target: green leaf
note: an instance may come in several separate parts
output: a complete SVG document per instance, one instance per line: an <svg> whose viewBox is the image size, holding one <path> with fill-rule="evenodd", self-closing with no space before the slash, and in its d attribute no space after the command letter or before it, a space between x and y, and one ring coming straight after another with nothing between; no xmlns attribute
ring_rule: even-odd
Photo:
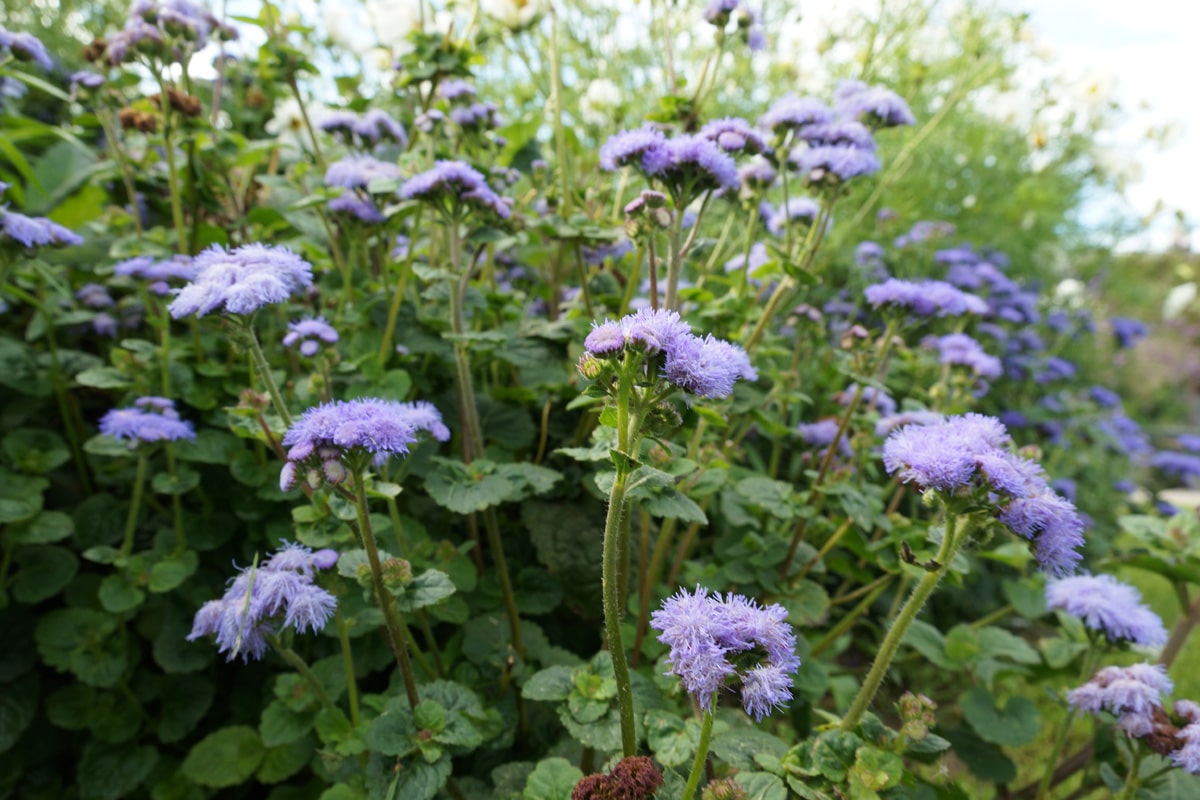
<svg viewBox="0 0 1200 800"><path fill-rule="evenodd" d="M874 792L884 791L897 785L905 773L903 761L898 755L869 746L858 748L855 764L851 772L851 780Z"/></svg>
<svg viewBox="0 0 1200 800"><path fill-rule="evenodd" d="M456 587L447 574L439 570L433 569L428 569L416 577L404 587L403 593L397 596L397 605L403 611L411 611L435 604L452 595L456 592Z"/></svg>
<svg viewBox="0 0 1200 800"><path fill-rule="evenodd" d="M749 771L747 772L739 772L734 776L734 780L745 792L746 800L787 800L788 792L782 780L777 775L761 771Z"/></svg>
<svg viewBox="0 0 1200 800"><path fill-rule="evenodd" d="M156 493L170 495L182 495L196 488L199 484L200 478L199 473L184 466L178 466L174 476L166 472L162 472L155 474L151 482L152 488Z"/></svg>
<svg viewBox="0 0 1200 800"><path fill-rule="evenodd" d="M769 756L781 760L788 751L788 745L779 738L760 729L751 727L730 727L714 731L710 750L713 754L730 765L740 770L752 771L756 768L758 756Z"/></svg>
<svg viewBox="0 0 1200 800"><path fill-rule="evenodd" d="M929 661L940 667L947 669L958 669L961 665L948 656L946 649L946 639L937 628L920 620L914 620L902 639L902 643L910 645Z"/></svg>
<svg viewBox="0 0 1200 800"><path fill-rule="evenodd" d="M145 600L145 592L131 582L127 573L123 571L109 575L101 582L98 594L98 598L103 608L111 613L120 614L138 607Z"/></svg>
<svg viewBox="0 0 1200 800"><path fill-rule="evenodd" d="M814 626L823 623L830 607L830 599L826 591L820 584L807 579L802 581L793 589L789 589L790 594L782 599L781 603L788 612L788 619L793 625L804 626Z"/></svg>
<svg viewBox="0 0 1200 800"><path fill-rule="evenodd" d="M49 486L49 482L43 478L25 477L0 468L0 524L24 521L31 518L41 510L43 502L42 492Z"/></svg>
<svg viewBox="0 0 1200 800"><path fill-rule="evenodd" d="M797 509L792 501L794 490L791 484L759 476L751 476L743 479L734 484L735 491L745 500L746 504L757 510L765 512L780 520L787 521L795 518Z"/></svg>
<svg viewBox="0 0 1200 800"><path fill-rule="evenodd" d="M650 710L645 715L647 742L657 761L666 767L673 768L687 763L693 758L699 743L699 726L694 720L684 721L675 713L659 710Z"/></svg>
<svg viewBox="0 0 1200 800"><path fill-rule="evenodd" d="M851 733L834 730L821 734L813 744L811 753L812 763L826 779L838 784L844 780L855 762L857 749L863 742L859 737Z"/></svg>
<svg viewBox="0 0 1200 800"><path fill-rule="evenodd" d="M984 780L999 783L1011 783L1017 776L1016 766L999 748L979 738L968 729L961 728L944 732L946 737L951 743L954 756L964 762L976 776Z"/></svg>
<svg viewBox="0 0 1200 800"><path fill-rule="evenodd" d="M263 744L268 748L275 747L296 741L306 735L312 729L317 711L313 709L298 711L291 709L276 698L263 711L259 726L259 732Z"/></svg>
<svg viewBox="0 0 1200 800"><path fill-rule="evenodd" d="M130 795L148 778L159 758L155 749L147 746L137 747L127 744L110 745L97 742L89 742L85 747L79 764L77 777L80 800L113 800Z"/></svg>
<svg viewBox="0 0 1200 800"><path fill-rule="evenodd" d="M531 676L522 687L522 696L528 699L538 701L559 701L567 699L574 685L572 678L573 668L561 665L556 665L541 670Z"/></svg>
<svg viewBox="0 0 1200 800"><path fill-rule="evenodd" d="M1036 619L1046 614L1046 608L1044 584L1040 581L1034 581L1030 579L1023 579L1019 580L1009 579L1002 582L1002 588L1005 596L1019 615L1027 619Z"/></svg>
<svg viewBox="0 0 1200 800"><path fill-rule="evenodd" d="M70 452L66 443L60 435L50 430L34 428L20 428L10 432L3 440L3 451L20 471L27 473L46 474L70 460Z"/></svg>
<svg viewBox="0 0 1200 800"><path fill-rule="evenodd" d="M113 616L97 610L87 609L58 609L47 613L39 620L35 633L38 650L47 664L58 669L71 671L85 684L106 688L117 683L126 669L124 647L116 635L117 621Z"/></svg>
<svg viewBox="0 0 1200 800"><path fill-rule="evenodd" d="M164 593L174 590L195 573L198 565L198 556L194 551L186 550L156 563L151 567L150 573L149 590L154 593Z"/></svg>
<svg viewBox="0 0 1200 800"><path fill-rule="evenodd" d="M976 687L961 696L960 703L965 718L982 740L995 744L1013 746L1027 744L1036 738L1041 726L1041 717L1032 701L1023 697L1011 697L1002 709L998 706L992 694L985 689Z"/></svg>
<svg viewBox="0 0 1200 800"><path fill-rule="evenodd" d="M1041 660L1035 649L1023 639L1004 629L992 626L988 626L977 631L979 644L983 653L994 658L1004 658L1020 664L1039 664Z"/></svg>
<svg viewBox="0 0 1200 800"><path fill-rule="evenodd" d="M523 800L570 800L571 792L575 785L584 776L580 770L564 758L555 757L541 760L528 778L522 796Z"/></svg>
<svg viewBox="0 0 1200 800"><path fill-rule="evenodd" d="M440 505L455 513L468 514L507 502L513 502L548 491L561 476L556 470L525 463L509 463L498 465L482 458L468 465L442 458L434 458L438 467L426 476L425 487L431 498Z"/></svg>
<svg viewBox="0 0 1200 800"><path fill-rule="evenodd" d="M102 366L88 369L78 373L75 377L76 382L85 387L101 389L125 389L132 385L132 380L120 370L114 367Z"/></svg>
<svg viewBox="0 0 1200 800"><path fill-rule="evenodd" d="M175 451L178 458L183 461L222 465L230 464L238 452L246 447L239 438L230 432L208 428L202 428L197 433L195 440L185 440L175 443Z"/></svg>
<svg viewBox="0 0 1200 800"><path fill-rule="evenodd" d="M38 706L39 696L39 682L37 674L30 674L12 683L0 684L0 753L6 752L14 746L33 720Z"/></svg>
<svg viewBox="0 0 1200 800"><path fill-rule="evenodd" d="M70 516L60 511L42 511L30 521L12 526L6 534L6 540L11 545L24 545L47 544L60 541L71 536L74 531L74 522Z"/></svg>
<svg viewBox="0 0 1200 800"><path fill-rule="evenodd" d="M251 777L263 761L266 751L256 731L244 725L226 727L211 733L192 748L182 765L182 771L185 777L203 786L214 788L230 787L243 782Z"/></svg>
<svg viewBox="0 0 1200 800"><path fill-rule="evenodd" d="M394 792L389 796L405 800L432 800L443 787L452 770L450 755L444 755L433 763L420 760L402 763L398 767L398 773Z"/></svg>
<svg viewBox="0 0 1200 800"><path fill-rule="evenodd" d="M387 711L372 721L365 734L365 742L370 749L387 756L403 756L413 752L417 748L412 738L418 733L411 712L404 708L398 708Z"/></svg>
<svg viewBox="0 0 1200 800"><path fill-rule="evenodd" d="M161 712L158 728L158 736L165 744L180 741L194 730L211 706L214 698L214 690L211 683L199 676L165 675L159 690L161 707Z"/></svg>
<svg viewBox="0 0 1200 800"><path fill-rule="evenodd" d="M265 784L278 783L300 772L308 762L315 748L315 743L310 735L281 746L269 748L264 755L261 765L254 776L258 781Z"/></svg>
<svg viewBox="0 0 1200 800"><path fill-rule="evenodd" d="M9 586L15 599L20 603L34 604L58 594L74 577L78 569L78 560L72 552L61 547L46 545L21 547L14 556L16 571Z"/></svg>

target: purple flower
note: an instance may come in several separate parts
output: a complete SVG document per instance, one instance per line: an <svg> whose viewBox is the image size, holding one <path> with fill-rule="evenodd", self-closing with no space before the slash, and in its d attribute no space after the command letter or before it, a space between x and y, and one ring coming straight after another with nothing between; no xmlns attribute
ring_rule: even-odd
<svg viewBox="0 0 1200 800"><path fill-rule="evenodd" d="M775 181L777 177L777 172L770 162L764 158L756 156L747 163L740 167L738 172L740 184L745 187L760 189L770 187Z"/></svg>
<svg viewBox="0 0 1200 800"><path fill-rule="evenodd" d="M752 273L760 268L770 261L770 256L765 245L761 242L756 242L751 246L748 260L746 254L738 254L725 263L724 268L727 273L747 269Z"/></svg>
<svg viewBox="0 0 1200 800"><path fill-rule="evenodd" d="M727 25L731 15L739 6L741 0L709 0L703 12L703 18L710 24L722 29Z"/></svg>
<svg viewBox="0 0 1200 800"><path fill-rule="evenodd" d="M883 450L884 464L889 473L897 473L902 482L916 484L921 487L949 491L968 486L976 474L979 456L1008 446L1010 439L1003 426L996 419L976 414L946 418L935 424L906 426L894 431L885 443Z"/></svg>
<svg viewBox="0 0 1200 800"><path fill-rule="evenodd" d="M833 442L840 424L836 418L828 418L812 423L801 423L796 426L796 432L804 442L815 449L824 447L823 456L827 453L827 449ZM847 439L844 435L839 440L837 453L848 458L853 454Z"/></svg>
<svg viewBox="0 0 1200 800"><path fill-rule="evenodd" d="M1049 581L1045 589L1047 608L1060 609L1081 619L1088 628L1102 632L1112 640L1127 640L1144 646L1155 647L1163 645L1167 639L1167 632L1160 617L1141 602L1141 594L1133 587L1119 581L1109 574L1075 576Z"/></svg>
<svg viewBox="0 0 1200 800"><path fill-rule="evenodd" d="M776 604L763 607L743 596L730 594L723 599L718 595L709 596L708 591L698 586L693 594L683 590L664 601L662 608L651 614L651 627L661 632L657 639L670 647L668 658L670 673L678 676L685 690L692 695L706 712L711 709L715 695L729 684L740 684L744 709L759 720L791 699L791 676L801 664L795 653L796 637L786 620L787 610ZM736 656L753 652L761 656L749 666Z"/></svg>
<svg viewBox="0 0 1200 800"><path fill-rule="evenodd" d="M686 392L710 399L726 397L732 394L734 384L738 379L757 380L757 374L743 349L726 341L717 339L710 334L704 340L694 336L683 339L667 353L663 373L667 380Z"/></svg>
<svg viewBox="0 0 1200 800"><path fill-rule="evenodd" d="M171 400L157 397L143 397L136 401L134 408L109 410L99 421L99 429L101 433L129 443L131 450L143 442L177 441L181 439L195 440L195 432L191 423L181 419Z"/></svg>
<svg viewBox="0 0 1200 800"><path fill-rule="evenodd" d="M894 92L883 87L848 86L840 93L835 89L835 96L837 112L840 116L850 119L865 120L866 124L873 128L883 128L915 124L915 118L906 102Z"/></svg>
<svg viewBox="0 0 1200 800"><path fill-rule="evenodd" d="M829 146L821 145L792 151L789 158L799 172L807 174L808 180L814 184L836 184L862 175L873 174L882 167L878 158L873 152L850 146Z"/></svg>
<svg viewBox="0 0 1200 800"><path fill-rule="evenodd" d="M696 136L678 136L667 141L660 147L643 157L643 169L647 174L658 178L668 185L685 201L698 192L714 189L737 190L739 183L737 167L731 156L714 141Z"/></svg>
<svg viewBox="0 0 1200 800"><path fill-rule="evenodd" d="M405 200L419 200L430 203L441 209L453 214L466 209L473 209L492 213L505 220L511 216L510 205L489 187L483 175L463 162L442 160L437 162L433 168L410 178L399 188L399 196Z"/></svg>
<svg viewBox="0 0 1200 800"><path fill-rule="evenodd" d="M364 142L376 143L383 140L395 142L403 148L407 143L407 136L403 126L384 111L377 109L371 109L366 112L352 124L352 131Z"/></svg>
<svg viewBox="0 0 1200 800"><path fill-rule="evenodd" d="M1068 693L1068 702L1073 708L1094 713L1108 711L1118 716L1128 713L1147 715L1162 707L1160 694L1169 694L1173 689L1173 683L1162 666L1142 663L1124 667L1111 666L1103 668L1082 686Z"/></svg>
<svg viewBox="0 0 1200 800"><path fill-rule="evenodd" d="M460 79L450 79L439 85L438 92L445 99L452 102L463 99L469 99L475 97L477 93L476 89L465 81Z"/></svg>
<svg viewBox="0 0 1200 800"><path fill-rule="evenodd" d="M1159 470L1164 474L1175 479L1188 479L1200 477L1200 455L1167 451L1158 451L1149 460L1149 465Z"/></svg>
<svg viewBox="0 0 1200 800"><path fill-rule="evenodd" d="M883 247L876 242L867 240L859 243L856 248L855 253L855 263L859 266L873 266L882 262L885 256L885 251Z"/></svg>
<svg viewBox="0 0 1200 800"><path fill-rule="evenodd" d="M830 122L808 125L799 129L798 137L812 147L828 146L833 147L851 147L864 151L873 152L877 147L872 133L867 127L858 122L847 120L836 120Z"/></svg>
<svg viewBox="0 0 1200 800"><path fill-rule="evenodd" d="M599 160L601 170L614 171L624 166L634 166L649 173L648 163L657 163L657 155L665 145L666 139L662 132L649 126L638 129L622 131L610 137L600 149Z"/></svg>
<svg viewBox="0 0 1200 800"><path fill-rule="evenodd" d="M1014 532L1028 539L1036 539L1035 552L1038 562L1044 570L1056 574L1064 574L1073 571L1081 559L1078 549L1083 545L1083 520L1071 502L1054 493L1048 486L1041 491L1014 499L1000 511L998 518Z"/></svg>
<svg viewBox="0 0 1200 800"><path fill-rule="evenodd" d="M329 200L326 206L330 212L344 212L356 218L365 223L372 224L383 222L386 218L376 205L372 199L362 196L353 190L344 190L339 196Z"/></svg>
<svg viewBox="0 0 1200 800"><path fill-rule="evenodd" d="M288 323L288 333L283 337L282 344L286 347L295 347L298 343L301 354L308 357L314 356L320 348L320 342L336 343L339 338L337 331L322 318L308 319Z"/></svg>
<svg viewBox="0 0 1200 800"><path fill-rule="evenodd" d="M0 49L8 49L17 61L31 61L37 64L45 70L53 69L53 61L43 43L32 34L27 32L10 32L0 25Z"/></svg>
<svg viewBox="0 0 1200 800"><path fill-rule="evenodd" d="M1191 774L1200 776L1200 723L1193 714L1191 718L1191 723L1180 729L1177 735L1177 740L1182 740L1185 744L1169 755L1172 762ZM1188 701L1181 701L1176 704L1177 712L1180 705Z"/></svg>
<svg viewBox="0 0 1200 800"><path fill-rule="evenodd" d="M91 71L82 70L72 73L69 77L69 82L72 88L80 87L88 89L92 89L97 88L104 84L106 79L101 75Z"/></svg>
<svg viewBox="0 0 1200 800"><path fill-rule="evenodd" d="M906 309L918 316L960 316L966 313L983 314L988 311L987 304L978 296L966 293L943 281L929 281L917 282L890 278L884 282L868 286L864 291L865 298L875 308L883 306Z"/></svg>
<svg viewBox="0 0 1200 800"><path fill-rule="evenodd" d="M285 542L282 548L255 568L243 568L232 581L222 598L205 603L195 615L193 627L186 639L190 641L213 634L220 652L226 654L229 661L240 654L245 662L261 658L267 649L267 637L288 626L300 633L321 631L332 616L337 606L336 597L313 582L316 570L330 568L337 560L337 551L323 550L314 553L306 546Z"/></svg>
<svg viewBox="0 0 1200 800"><path fill-rule="evenodd" d="M941 414L931 411L908 411L884 416L876 422L875 432L878 437L887 437L894 429L907 425L928 425L940 423L945 419Z"/></svg>
<svg viewBox="0 0 1200 800"><path fill-rule="evenodd" d="M886 417L895 413L897 409L895 400L884 391L872 386L864 386L860 400L861 408L875 410L881 415ZM858 390L858 383L851 383L843 390L835 394L833 399L841 405L846 406L850 404Z"/></svg>
<svg viewBox="0 0 1200 800"><path fill-rule="evenodd" d="M114 303L106 288L100 284L92 283L86 283L76 291L75 298L85 307L98 309L111 307Z"/></svg>
<svg viewBox="0 0 1200 800"><path fill-rule="evenodd" d="M793 94L789 94L774 103L758 120L758 127L771 130L778 135L789 129L797 129L806 125L827 123L833 120L833 112L825 103L814 97L799 97Z"/></svg>
<svg viewBox="0 0 1200 800"><path fill-rule="evenodd" d="M729 117L719 120L714 120L706 124L700 129L698 136L715 142L722 150L732 153L740 153L745 152L753 154L761 153L769 149L760 132L751 126L742 118Z"/></svg>
<svg viewBox="0 0 1200 800"><path fill-rule="evenodd" d="M448 118L464 130L473 131L491 130L502 125L496 104L488 102L477 102L469 105L456 107L450 110Z"/></svg>
<svg viewBox="0 0 1200 800"><path fill-rule="evenodd" d="M345 475L336 466L346 454L364 453L371 455L374 466L381 466L391 455L407 455L410 446L418 441L418 432L425 431L440 441L449 439L449 432L435 408L427 403L404 403L374 398L360 398L350 401L336 401L309 408L289 427L281 442L287 449L288 462L281 473L281 488L286 491L296 484L298 467L305 466L322 468L331 482L338 483Z"/></svg>
<svg viewBox="0 0 1200 800"><path fill-rule="evenodd" d="M250 314L269 304L284 302L293 294L312 285L311 265L287 248L256 244L242 246L231 251L216 244L194 257L195 276L189 284L181 289L168 307L171 316L177 319L194 314L200 317L219 309L231 314Z"/></svg>
<svg viewBox="0 0 1200 800"><path fill-rule="evenodd" d="M34 218L2 208L0 208L0 233L28 248L51 245L70 246L82 244L84 239L68 229L46 218Z"/></svg>
<svg viewBox="0 0 1200 800"><path fill-rule="evenodd" d="M980 344L967 334L957 333L940 337L935 341L939 352L939 362L943 364L960 365L969 367L977 377L985 379L999 378L1003 372L1000 359L985 352Z"/></svg>
<svg viewBox="0 0 1200 800"><path fill-rule="evenodd" d="M327 168L324 178L325 185L347 188L366 188L374 180L400 179L402 174L398 166L393 163L384 162L367 155L346 156Z"/></svg>
<svg viewBox="0 0 1200 800"><path fill-rule="evenodd" d="M1102 408L1116 408L1120 406L1122 401L1120 395L1106 387L1098 385L1094 385L1088 389L1088 396L1098 405Z"/></svg>
<svg viewBox="0 0 1200 800"><path fill-rule="evenodd" d="M795 197L789 199L785 208L773 210L766 220L766 227L771 234L777 237L783 237L788 220L803 220L811 224L817 217L821 208L815 200L805 197Z"/></svg>

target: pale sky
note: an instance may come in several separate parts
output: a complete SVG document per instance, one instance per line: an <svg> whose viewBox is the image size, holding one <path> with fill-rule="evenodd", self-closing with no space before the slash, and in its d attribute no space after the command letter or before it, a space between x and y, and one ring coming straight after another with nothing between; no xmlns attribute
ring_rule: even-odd
<svg viewBox="0 0 1200 800"><path fill-rule="evenodd" d="M1191 237L1193 249L1200 249L1200 92L1196 89L1200 70L1200 5L1176 0L1044 0L1038 3L1011 4L1031 11L1030 22L1040 38L1056 52L1060 63L1068 69L1107 71L1115 79L1115 93L1130 116L1108 144L1133 154L1142 167L1142 178L1127 187L1128 205L1135 214L1150 215L1160 201L1166 210L1159 215L1149 232L1122 246L1162 249L1169 245L1175 228L1174 211L1181 208L1193 230ZM1146 131L1171 125L1165 148L1146 142Z"/></svg>

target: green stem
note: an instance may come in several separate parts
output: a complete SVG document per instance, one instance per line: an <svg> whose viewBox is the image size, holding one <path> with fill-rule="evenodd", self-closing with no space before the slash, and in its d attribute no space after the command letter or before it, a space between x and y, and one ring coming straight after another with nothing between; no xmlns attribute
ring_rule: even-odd
<svg viewBox="0 0 1200 800"><path fill-rule="evenodd" d="M550 68L552 72L552 80L551 89L555 112L554 119L555 148L561 187L561 215L564 220L569 218L572 210L570 190L571 180L563 119L562 81L559 54L558 29L558 16L552 3L549 14L551 23L550 48ZM557 302L557 298L552 298L552 302Z"/></svg>
<svg viewBox="0 0 1200 800"><path fill-rule="evenodd" d="M173 139L172 113L166 84L161 77L161 73L157 72L160 91L160 99L164 121L163 137L164 141L164 149L168 167L168 184L173 222L177 239L177 252L183 255L187 255L187 239L182 207L182 199L178 184L177 168L174 150Z"/></svg>
<svg viewBox="0 0 1200 800"><path fill-rule="evenodd" d="M412 666L407 649L407 638L394 598L383 582L383 573L376 541L369 518L363 470L356 468L351 471L355 487L355 507L361 539L368 558L376 599L383 612L390 645L400 669L410 707L414 707L419 701Z"/></svg>
<svg viewBox="0 0 1200 800"><path fill-rule="evenodd" d="M452 268L463 270L451 298L451 328L455 335L454 352L459 391L460 413L464 428L464 456L467 463L484 456L484 443L479 419L467 346L463 339L466 329L463 311L471 272L470 267L462 264L461 247L457 222L452 220L449 227ZM484 525L511 631L511 643L518 656L524 657L523 645L518 610L505 555L497 516L493 506L482 511Z"/></svg>
<svg viewBox="0 0 1200 800"><path fill-rule="evenodd" d="M1140 782L1139 778L1140 766L1143 756L1143 752L1140 747L1135 746L1126 780L1120 794L1118 795L1117 800L1132 800L1135 798Z"/></svg>
<svg viewBox="0 0 1200 800"><path fill-rule="evenodd" d="M388 315L378 357L381 367L385 365L392 351L393 344L392 340L395 333L397 318L411 271L411 265L415 256L416 250L415 242L410 241L408 252L403 260L401 269L389 308ZM424 209L423 205L417 210L412 231L420 230Z"/></svg>
<svg viewBox="0 0 1200 800"><path fill-rule="evenodd" d="M620 623L623 607L623 599L620 594L620 557L623 549L619 540L626 530L623 520L627 512L627 484L630 460L634 457L632 446L636 437L631 436L631 417L630 408L634 377L631 373L637 366L633 357L627 354L618 381L617 414L618 456L615 460L616 471L610 494L603 539L602 582L605 629L614 670L620 716L623 755L627 757L636 755L637 750L632 689Z"/></svg>
<svg viewBox="0 0 1200 800"><path fill-rule="evenodd" d="M871 669L840 726L840 730L848 732L855 728L870 705L908 629L949 568L952 561L960 546L968 537L971 525L969 521L962 532L957 530L958 516L947 514L943 539L935 559L936 564L922 576L912 594L901 609L881 644Z"/></svg>
<svg viewBox="0 0 1200 800"><path fill-rule="evenodd" d="M817 642L812 646L811 655L814 659L827 650L841 636L853 627L861 616L865 614L894 577L894 574L884 576L873 584L867 586L868 592L861 602L849 613L844 617Z"/></svg>
<svg viewBox="0 0 1200 800"><path fill-rule="evenodd" d="M692 800L698 787L705 769L715 715L712 706L703 713L700 736L696 754L688 780L680 800Z"/></svg>
<svg viewBox="0 0 1200 800"><path fill-rule="evenodd" d="M668 268L666 294L664 304L664 308L668 310L677 310L678 301L677 293L683 258L682 228L684 209L677 207L675 218L672 223L668 239Z"/></svg>
<svg viewBox="0 0 1200 800"><path fill-rule="evenodd" d="M120 554L123 559L131 554L134 542L134 537L141 505L148 462L148 456L145 451L139 448L135 479Z"/></svg>
<svg viewBox="0 0 1200 800"><path fill-rule="evenodd" d="M245 333L243 341L249 350L256 369L270 396L277 412L287 427L291 427L293 420L284 402L279 389L272 375L271 370L259 343L253 327L253 318L237 320Z"/></svg>
<svg viewBox="0 0 1200 800"><path fill-rule="evenodd" d="M339 606L335 612L335 621L337 626L340 645L342 652L344 669L347 681L347 687L351 725L357 729L360 713L355 669L349 634L349 627L346 622Z"/></svg>
<svg viewBox="0 0 1200 800"><path fill-rule="evenodd" d="M270 635L269 639L276 650L290 666L298 672L310 686L322 706L328 709L335 709L336 707L326 690L318 678L305 661L295 651L283 644L278 636Z"/></svg>

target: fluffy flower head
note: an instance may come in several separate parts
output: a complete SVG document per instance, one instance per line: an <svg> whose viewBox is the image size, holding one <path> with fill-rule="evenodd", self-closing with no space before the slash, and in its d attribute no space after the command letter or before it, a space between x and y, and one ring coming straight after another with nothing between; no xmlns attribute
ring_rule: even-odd
<svg viewBox="0 0 1200 800"><path fill-rule="evenodd" d="M172 316L177 319L194 314L200 316L219 310L232 314L250 314L269 304L283 302L291 295L312 285L311 265L285 247L254 244L230 250L215 245L196 256L193 262L195 275L191 283L181 289L168 308Z"/></svg>

